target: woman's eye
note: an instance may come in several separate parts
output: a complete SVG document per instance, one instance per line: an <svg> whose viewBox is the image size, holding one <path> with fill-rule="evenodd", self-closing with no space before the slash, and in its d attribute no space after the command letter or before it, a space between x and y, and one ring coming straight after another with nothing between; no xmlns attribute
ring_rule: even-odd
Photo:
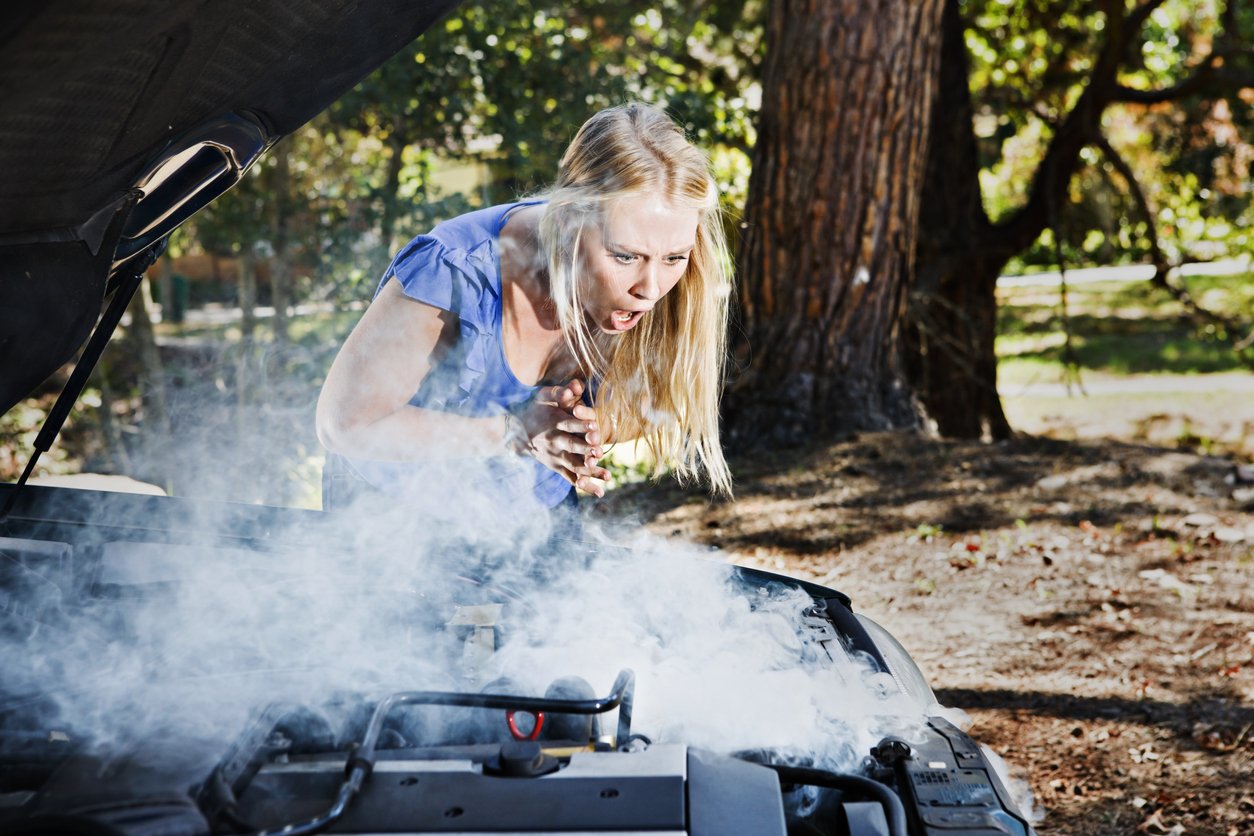
<svg viewBox="0 0 1254 836"><path fill-rule="evenodd" d="M614 253L613 255L614 259L620 263L625 265L634 263L637 257L636 255L625 253Z"/></svg>
<svg viewBox="0 0 1254 836"><path fill-rule="evenodd" d="M668 264L672 265L681 263L687 260L688 257L684 255L675 255L673 256L668 256L666 260Z"/></svg>

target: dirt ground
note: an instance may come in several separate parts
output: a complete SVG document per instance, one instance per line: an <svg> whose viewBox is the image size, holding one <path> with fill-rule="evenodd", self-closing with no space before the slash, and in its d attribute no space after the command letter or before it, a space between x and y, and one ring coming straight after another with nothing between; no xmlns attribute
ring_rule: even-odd
<svg viewBox="0 0 1254 836"><path fill-rule="evenodd" d="M737 499L720 505L666 485L628 486L613 492L599 510L613 515L634 514L653 532L718 546L734 562L819 581L850 594L855 607L891 629L927 673L941 703L967 710L974 722L971 733L1003 756L1036 796L1040 834L1254 834L1254 485L1242 483L1230 460L1114 441L1060 441L1028 437L990 445L882 433L823 447L753 457L735 462Z"/></svg>

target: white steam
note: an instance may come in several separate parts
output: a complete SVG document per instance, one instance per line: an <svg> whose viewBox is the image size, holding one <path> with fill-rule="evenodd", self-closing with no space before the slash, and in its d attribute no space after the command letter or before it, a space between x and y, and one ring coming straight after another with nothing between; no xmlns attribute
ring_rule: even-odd
<svg viewBox="0 0 1254 836"><path fill-rule="evenodd" d="M909 738L923 725L925 710L837 641L820 642L797 625L813 599L795 588L745 589L729 580L727 566L698 559L667 542L640 537L629 549L607 545L596 555L554 556L535 514L521 531L490 522L455 529L406 509L340 518L344 524L293 533L310 545L266 551L222 547L113 543L105 545L86 606L60 599L55 585L37 579L29 628L0 641L0 668L6 671L0 712L19 710L42 694L54 698L57 710L46 724L108 747L135 744L154 735L233 741L268 703L289 702L325 711L328 704L372 700L398 689L475 690L502 678L521 693L540 695L559 677L580 676L598 696L606 694L621 668L637 673L632 730L659 742L685 743L721 751L769 749L775 756L841 770L856 770L872 745L888 734ZM457 613L481 604L499 603L499 648L472 658ZM455 722L454 711L442 711L442 721Z"/></svg>
<svg viewBox="0 0 1254 836"><path fill-rule="evenodd" d="M862 757L887 734L910 737L924 722L923 709L901 693L868 662L832 641L823 646L798 627L813 599L800 589L735 589L724 566L695 559L670 543L641 537L630 554L603 558L584 571L571 572L529 599L539 616L493 660L497 670L541 691L553 674L577 675L603 692L621 667L632 668L638 676L633 728L658 742L682 743L727 752L768 749L784 757L811 760L833 769L856 770Z"/></svg>

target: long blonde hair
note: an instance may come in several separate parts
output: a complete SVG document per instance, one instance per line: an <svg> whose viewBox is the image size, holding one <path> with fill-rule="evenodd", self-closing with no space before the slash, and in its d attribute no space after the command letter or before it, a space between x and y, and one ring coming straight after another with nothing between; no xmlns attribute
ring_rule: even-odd
<svg viewBox="0 0 1254 836"><path fill-rule="evenodd" d="M720 445L718 403L723 385L728 303L731 287L730 263L716 188L705 154L690 143L682 131L662 110L635 103L604 109L585 122L562 157L539 229L541 245L548 259L550 289L567 346L586 376L599 382L596 406L600 426L608 428L616 440L641 438L650 449L658 470L671 466L681 482L691 481L702 471L716 493L731 494L731 478ZM580 242L587 225L603 223L614 200L644 193L664 195L677 206L695 208L699 218L694 249L680 282L633 329L614 337L591 331L581 305Z"/></svg>

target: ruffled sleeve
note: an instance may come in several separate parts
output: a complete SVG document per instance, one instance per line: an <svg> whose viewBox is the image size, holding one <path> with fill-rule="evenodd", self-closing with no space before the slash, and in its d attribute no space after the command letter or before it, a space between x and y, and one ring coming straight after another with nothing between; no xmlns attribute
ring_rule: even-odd
<svg viewBox="0 0 1254 836"><path fill-rule="evenodd" d="M383 284L394 275L406 296L458 316L460 330L458 352L463 359L458 384L460 397L444 398L448 407L461 411L478 413L483 411L483 405L475 403L472 394L481 389L480 382L488 365L489 352L496 346L500 303L500 279L494 250L488 240L471 249L453 248L428 234L414 239L397 254L384 276Z"/></svg>
<svg viewBox="0 0 1254 836"><path fill-rule="evenodd" d="M499 280L494 254L488 241L471 250L451 248L430 235L422 235L415 238L398 253L387 270L383 281L394 275L407 296L456 315L465 323L481 331L494 332L499 298Z"/></svg>

